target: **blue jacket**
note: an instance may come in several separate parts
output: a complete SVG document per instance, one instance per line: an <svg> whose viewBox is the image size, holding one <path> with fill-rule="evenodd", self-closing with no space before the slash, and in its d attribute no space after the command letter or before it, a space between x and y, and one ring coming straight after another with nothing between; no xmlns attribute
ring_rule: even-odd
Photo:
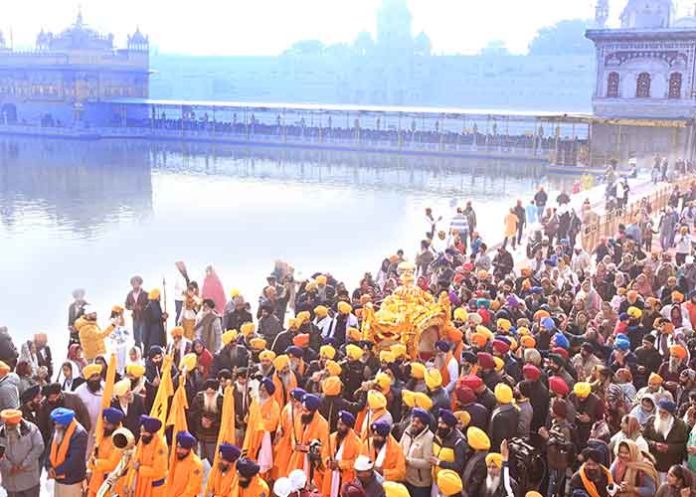
<svg viewBox="0 0 696 497"><path fill-rule="evenodd" d="M57 477L56 482L62 484L69 485L81 482L86 478L86 454L88 439L88 435L84 428L78 423L70 442L64 463L54 469ZM50 457L50 449L55 433L55 431L49 443L48 450L49 457L46 458L46 469L52 468Z"/></svg>

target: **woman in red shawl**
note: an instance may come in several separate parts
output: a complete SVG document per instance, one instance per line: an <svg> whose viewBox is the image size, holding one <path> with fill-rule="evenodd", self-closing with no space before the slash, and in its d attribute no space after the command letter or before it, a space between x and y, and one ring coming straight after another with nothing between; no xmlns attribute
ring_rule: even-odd
<svg viewBox="0 0 696 497"><path fill-rule="evenodd" d="M213 360L213 356L200 339L193 340L193 351L197 357L197 366L202 369L202 374L203 378L208 378L209 373Z"/></svg>
<svg viewBox="0 0 696 497"><path fill-rule="evenodd" d="M224 310L226 303L226 298L223 286L218 276L212 267L213 266L207 266L204 280L202 288L202 299L211 299L215 304L215 308L220 314Z"/></svg>

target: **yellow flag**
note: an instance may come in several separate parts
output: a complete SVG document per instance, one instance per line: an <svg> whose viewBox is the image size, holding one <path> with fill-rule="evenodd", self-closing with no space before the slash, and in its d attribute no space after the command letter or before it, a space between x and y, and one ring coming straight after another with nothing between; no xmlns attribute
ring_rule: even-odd
<svg viewBox="0 0 696 497"><path fill-rule="evenodd" d="M252 398L249 408L249 416L244 440L243 449L247 453L247 457L256 458L256 454L249 454L250 449L255 449L260 446L260 442L263 437L263 422L258 398Z"/></svg>
<svg viewBox="0 0 696 497"><path fill-rule="evenodd" d="M109 407L111 403L115 381L117 364L116 354L112 353L109 360L106 375L106 379L103 390L99 414L95 430L95 440L96 438L95 448L97 448L101 442L103 437L103 411Z"/></svg>
<svg viewBox="0 0 696 497"><path fill-rule="evenodd" d="M186 381L186 370L184 369L179 377L179 384L172 400L172 406L165 426L173 426L172 437L172 448L170 456L170 470L174 466L176 459L176 440L179 432L188 431L186 416L186 412L188 408L188 404L185 387Z"/></svg>
<svg viewBox="0 0 696 497"><path fill-rule="evenodd" d="M163 359L162 368L162 373L159 386L149 415L158 419L163 423L159 433L163 436L166 423L169 404L169 399L174 393L171 375L171 366L173 359L171 355L165 355Z"/></svg>
<svg viewBox="0 0 696 497"><path fill-rule="evenodd" d="M233 386L226 386L224 390L223 399L223 404L220 429L217 442L213 465L211 469L206 487L206 493L210 492L216 476L219 471L218 467L219 453L219 448L222 443L235 443L236 433L235 420L236 420L234 400L234 391Z"/></svg>

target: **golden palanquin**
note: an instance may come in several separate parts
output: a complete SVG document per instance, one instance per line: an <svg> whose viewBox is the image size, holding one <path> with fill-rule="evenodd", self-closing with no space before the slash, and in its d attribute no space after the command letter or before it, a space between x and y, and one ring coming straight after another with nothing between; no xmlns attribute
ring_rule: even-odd
<svg viewBox="0 0 696 497"><path fill-rule="evenodd" d="M444 330L450 325L450 303L447 293L443 293L437 301L431 294L414 285L415 275L415 266L407 262L402 262L397 269L403 285L396 288L390 296L386 297L376 312L372 303L366 304L363 313L362 333L364 339L374 342L378 351L385 350L398 343L405 345L409 355L413 360L421 353L433 353L435 341L445 336Z"/></svg>

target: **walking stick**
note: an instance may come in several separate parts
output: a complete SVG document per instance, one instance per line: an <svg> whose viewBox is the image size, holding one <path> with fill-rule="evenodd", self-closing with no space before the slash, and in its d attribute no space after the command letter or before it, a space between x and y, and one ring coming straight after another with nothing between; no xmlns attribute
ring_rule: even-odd
<svg viewBox="0 0 696 497"><path fill-rule="evenodd" d="M164 307L164 312L167 316L167 317L164 321L165 328L165 332L168 327L167 324L168 319L167 304L166 283L165 277L163 275L162 282L163 295Z"/></svg>

